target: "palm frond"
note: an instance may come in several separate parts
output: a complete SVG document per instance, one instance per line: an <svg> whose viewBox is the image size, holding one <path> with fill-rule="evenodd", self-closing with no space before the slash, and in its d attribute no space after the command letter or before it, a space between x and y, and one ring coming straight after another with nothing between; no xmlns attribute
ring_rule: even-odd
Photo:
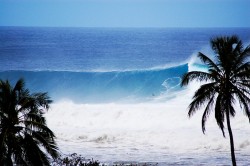
<svg viewBox="0 0 250 166"><path fill-rule="evenodd" d="M249 59L250 53L250 45L248 45L240 54L240 58L243 60L241 61L245 61L248 57Z"/></svg>
<svg viewBox="0 0 250 166"><path fill-rule="evenodd" d="M244 112L247 116L249 120L250 123L250 107L249 109L250 102L250 98L246 95L245 94L243 90L241 89L236 88L238 87L234 87L235 94L239 100L239 103L242 109L243 106L243 110Z"/></svg>
<svg viewBox="0 0 250 166"><path fill-rule="evenodd" d="M34 121L25 120L23 123L25 124L25 130L29 130L31 131L35 130L36 131L40 131L50 135L50 137L55 137L54 133L45 125L38 122Z"/></svg>
<svg viewBox="0 0 250 166"><path fill-rule="evenodd" d="M244 93L248 93L250 91L250 79L245 80L243 79L239 79L235 81L234 86L235 84L238 88L239 87L244 90ZM248 92L245 92L245 90L248 91Z"/></svg>
<svg viewBox="0 0 250 166"><path fill-rule="evenodd" d="M45 165L49 165L48 155L51 155L53 157L57 157L58 153L58 148L54 139L55 137L54 133L48 128L44 115L44 112L49 109L49 104L52 102L49 97L47 93L38 93L30 94L29 90L24 88L24 81L21 79L17 81L13 89L8 81L4 81L0 80L0 164L8 162L12 165L12 164L23 165L39 165L43 166ZM43 153L45 149L48 153Z"/></svg>
<svg viewBox="0 0 250 166"><path fill-rule="evenodd" d="M217 72L215 69L209 68L211 69L208 69L209 74L213 77L211 78L214 78L215 81L218 81L223 77L221 73L223 72L219 71L221 72Z"/></svg>
<svg viewBox="0 0 250 166"><path fill-rule="evenodd" d="M53 103L51 102L53 101L49 99L51 98L49 98L47 93L36 93L32 95L34 99L35 103L37 107L41 107L40 106L46 109L49 109L49 104Z"/></svg>
<svg viewBox="0 0 250 166"><path fill-rule="evenodd" d="M23 138L21 136L17 136L15 141L13 143L12 141L13 151L13 159L14 159L16 164L19 165L26 166L30 165L25 161L23 150L24 151L22 146L22 142Z"/></svg>
<svg viewBox="0 0 250 166"><path fill-rule="evenodd" d="M54 140L52 136L51 138L51 135L44 132L39 132L40 131L36 132L33 132L32 134L35 139L40 142L45 149L53 158L57 158L59 154L58 153L58 148L55 141Z"/></svg>
<svg viewBox="0 0 250 166"><path fill-rule="evenodd" d="M183 75L181 85L182 86L188 85L189 83L190 82L194 80L201 81L199 82L203 81L206 81L211 80L209 81L214 81L215 79L210 73L198 71L192 71L190 72L189 72Z"/></svg>
<svg viewBox="0 0 250 166"><path fill-rule="evenodd" d="M234 117L236 113L236 112L232 104L230 104L229 107L229 111L231 116Z"/></svg>
<svg viewBox="0 0 250 166"><path fill-rule="evenodd" d="M249 72L250 70L250 62L247 62L240 65L236 65L238 66L234 69L236 70L233 70L234 75L232 75L237 77L238 75L236 74L239 74L243 72L247 72L245 71Z"/></svg>
<svg viewBox="0 0 250 166"><path fill-rule="evenodd" d="M233 76L232 74L231 79L238 78L242 79L249 78L250 80L250 62L247 62L241 65L238 65L236 69L233 71Z"/></svg>
<svg viewBox="0 0 250 166"><path fill-rule="evenodd" d="M209 69L213 69L219 73L221 72L218 66L207 56L200 52L199 51L198 56L202 61L204 63L208 65L209 67Z"/></svg>
<svg viewBox="0 0 250 166"><path fill-rule="evenodd" d="M24 88L25 84L23 79L19 79L16 83L15 87L14 87L13 91L19 91L19 92L24 90Z"/></svg>
<svg viewBox="0 0 250 166"><path fill-rule="evenodd" d="M202 117L202 130L205 135L205 129L206 131L205 127L205 124L212 110L212 108L214 105L214 100L215 96L213 96L209 101L206 107Z"/></svg>
<svg viewBox="0 0 250 166"><path fill-rule="evenodd" d="M239 39L235 47L232 52L234 53L232 54L236 54L236 55L242 52L243 46L241 39L240 41Z"/></svg>
<svg viewBox="0 0 250 166"><path fill-rule="evenodd" d="M46 125L46 120L42 115L42 114L35 113L31 112L28 112L28 113L24 115L25 121L30 121L39 123L43 125Z"/></svg>
<svg viewBox="0 0 250 166"><path fill-rule="evenodd" d="M42 152L35 140L29 135L25 135L24 141L23 143L24 147L25 159L31 164L29 165L45 166L50 166L49 159L43 151Z"/></svg>
<svg viewBox="0 0 250 166"><path fill-rule="evenodd" d="M223 98L221 94L219 94L216 100L215 109L215 118L217 122L217 123L221 130L224 137L225 137L224 128L224 110L225 112L224 107Z"/></svg>
<svg viewBox="0 0 250 166"><path fill-rule="evenodd" d="M196 111L197 110L208 101L212 99L216 92L215 87L216 83L207 83L209 84L205 84L200 87L195 93L193 97L193 101L191 102L189 106L189 109L188 114L190 118Z"/></svg>

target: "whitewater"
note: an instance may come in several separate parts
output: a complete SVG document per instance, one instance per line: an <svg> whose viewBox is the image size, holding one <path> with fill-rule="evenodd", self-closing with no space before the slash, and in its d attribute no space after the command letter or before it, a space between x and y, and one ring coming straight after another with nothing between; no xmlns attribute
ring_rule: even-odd
<svg viewBox="0 0 250 166"><path fill-rule="evenodd" d="M211 114L206 124L206 133L202 133L201 125L202 109L189 119L187 112L188 106L192 100L192 96L200 84L194 81L188 87L180 87L181 78L184 73L195 70L207 70L196 57L198 50L208 55L212 55L209 44L211 38L218 35L229 35L238 34L246 45L250 40L250 29L244 28L214 28L174 29L155 28L151 29L87 28L47 28L25 27L0 27L0 79L8 79L13 84L20 78L25 78L26 86L32 92L47 92L53 101L50 110L45 114L49 128L55 133L57 142L61 153L67 155L73 153L80 154L89 159L93 158L103 163L111 164L119 162L134 163L141 163L146 162L161 165L231 165L229 135L224 138L214 118L214 113ZM236 157L238 165L250 165L250 126L247 118L236 103L236 115L232 120L231 124L234 136Z"/></svg>
<svg viewBox="0 0 250 166"><path fill-rule="evenodd" d="M137 163L157 163L160 165L230 165L230 147L228 135L224 138L214 118L214 114L211 114L206 126L206 131L205 136L201 130L201 124L202 110L197 112L190 120L187 115L187 108L192 98L193 94L199 85L198 83L194 83L186 88L173 91L159 96L148 102L130 103L112 103L90 104L77 104L72 101L65 99L53 104L51 109L47 116L48 124L56 133L58 142L63 153L68 154L75 152L89 158L95 158L102 162L111 164L116 162ZM249 156L250 148L250 142L249 138L250 130L249 122L239 107L237 106L237 116L231 120L234 134L237 160L239 165L248 165L250 162Z"/></svg>

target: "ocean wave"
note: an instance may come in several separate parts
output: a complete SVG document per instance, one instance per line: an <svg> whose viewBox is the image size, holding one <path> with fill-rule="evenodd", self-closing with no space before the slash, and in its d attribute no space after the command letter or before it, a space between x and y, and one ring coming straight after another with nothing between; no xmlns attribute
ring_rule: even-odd
<svg viewBox="0 0 250 166"><path fill-rule="evenodd" d="M24 78L29 89L34 92L41 91L49 92L53 100L68 99L72 100L76 102L86 103L128 102L141 102L154 100L160 97L164 94L180 90L179 86L182 75L188 71L188 64L185 64L168 68L156 69L136 70L126 71L95 72L80 72L58 71L4 71L0 72L0 79L8 79L13 83L20 78Z"/></svg>

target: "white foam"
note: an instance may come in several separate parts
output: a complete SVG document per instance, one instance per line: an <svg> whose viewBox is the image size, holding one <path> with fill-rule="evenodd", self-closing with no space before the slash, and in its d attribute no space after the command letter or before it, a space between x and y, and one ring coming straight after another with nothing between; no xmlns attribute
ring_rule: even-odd
<svg viewBox="0 0 250 166"><path fill-rule="evenodd" d="M192 84L183 91L179 91L178 97L169 100L165 102L159 103L121 104L110 103L108 104L76 104L70 101L63 101L53 104L51 109L47 115L48 125L55 133L58 138L59 145L63 153L71 153L75 152L104 161L131 160L138 160L142 161L151 160L159 162L159 160L164 161L168 159L164 155L177 154L199 153L200 155L208 153L218 153L218 151L227 152L230 150L228 137L224 139L212 113L207 123L207 131L205 136L201 130L201 121L202 111L198 111L190 120L187 116L187 107L191 100L193 92L197 88L197 84ZM234 134L236 151L241 154L250 152L250 127L247 118L239 110L232 122L232 127Z"/></svg>

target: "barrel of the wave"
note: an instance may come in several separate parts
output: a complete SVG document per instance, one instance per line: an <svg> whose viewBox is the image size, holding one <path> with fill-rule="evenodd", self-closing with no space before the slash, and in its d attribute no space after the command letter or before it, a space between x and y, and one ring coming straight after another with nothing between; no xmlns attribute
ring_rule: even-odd
<svg viewBox="0 0 250 166"><path fill-rule="evenodd" d="M28 87L29 87L31 91L47 91L55 101L66 99L82 103L98 103L121 102L129 103L134 102L143 102L157 99L167 92L178 90L180 78L188 69L188 64L181 65L167 68L151 69L142 70L120 71L94 72L81 72L59 71L0 71L0 79L7 79L12 82L14 82L20 78L24 78Z"/></svg>

